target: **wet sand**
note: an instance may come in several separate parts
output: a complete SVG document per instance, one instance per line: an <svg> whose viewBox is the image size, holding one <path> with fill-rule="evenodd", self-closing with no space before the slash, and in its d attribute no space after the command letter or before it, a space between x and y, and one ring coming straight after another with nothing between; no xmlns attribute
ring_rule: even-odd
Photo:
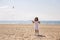
<svg viewBox="0 0 60 40"><path fill-rule="evenodd" d="M49 25L45 24L47 25L40 24L39 27L39 34L44 36L46 37L36 36L34 34L34 27L33 26L35 25L31 24L0 24L0 40L60 40L60 25Z"/></svg>

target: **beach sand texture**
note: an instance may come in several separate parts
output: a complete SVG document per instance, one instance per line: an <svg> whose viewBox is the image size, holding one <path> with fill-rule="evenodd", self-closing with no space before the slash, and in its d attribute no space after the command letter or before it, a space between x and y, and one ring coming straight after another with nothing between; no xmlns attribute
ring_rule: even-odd
<svg viewBox="0 0 60 40"><path fill-rule="evenodd" d="M34 27L33 26L35 25L31 24L0 24L0 40L60 40L60 25L50 25L44 24L46 25L40 24L39 27L39 34L44 36L46 37L36 36L34 34Z"/></svg>

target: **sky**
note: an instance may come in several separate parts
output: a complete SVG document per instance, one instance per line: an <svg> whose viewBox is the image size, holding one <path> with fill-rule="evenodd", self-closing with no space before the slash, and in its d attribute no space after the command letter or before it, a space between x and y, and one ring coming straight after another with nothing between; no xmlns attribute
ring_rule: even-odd
<svg viewBox="0 0 60 40"><path fill-rule="evenodd" d="M60 0L0 0L0 20L33 20L36 16L40 19L38 20L59 20L60 22ZM15 6L14 7L14 8L11 7Z"/></svg>

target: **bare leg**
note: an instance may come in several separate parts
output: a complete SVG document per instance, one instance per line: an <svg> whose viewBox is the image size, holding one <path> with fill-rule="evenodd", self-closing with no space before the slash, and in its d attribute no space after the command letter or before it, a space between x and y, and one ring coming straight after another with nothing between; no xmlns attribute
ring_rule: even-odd
<svg viewBox="0 0 60 40"><path fill-rule="evenodd" d="M39 35L39 30L35 30L35 35Z"/></svg>

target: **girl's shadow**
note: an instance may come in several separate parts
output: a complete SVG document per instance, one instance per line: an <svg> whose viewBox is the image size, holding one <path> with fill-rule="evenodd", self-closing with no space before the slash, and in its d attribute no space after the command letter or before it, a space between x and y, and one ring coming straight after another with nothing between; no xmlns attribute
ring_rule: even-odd
<svg viewBox="0 0 60 40"><path fill-rule="evenodd" d="M44 35L36 35L39 37L47 37Z"/></svg>

